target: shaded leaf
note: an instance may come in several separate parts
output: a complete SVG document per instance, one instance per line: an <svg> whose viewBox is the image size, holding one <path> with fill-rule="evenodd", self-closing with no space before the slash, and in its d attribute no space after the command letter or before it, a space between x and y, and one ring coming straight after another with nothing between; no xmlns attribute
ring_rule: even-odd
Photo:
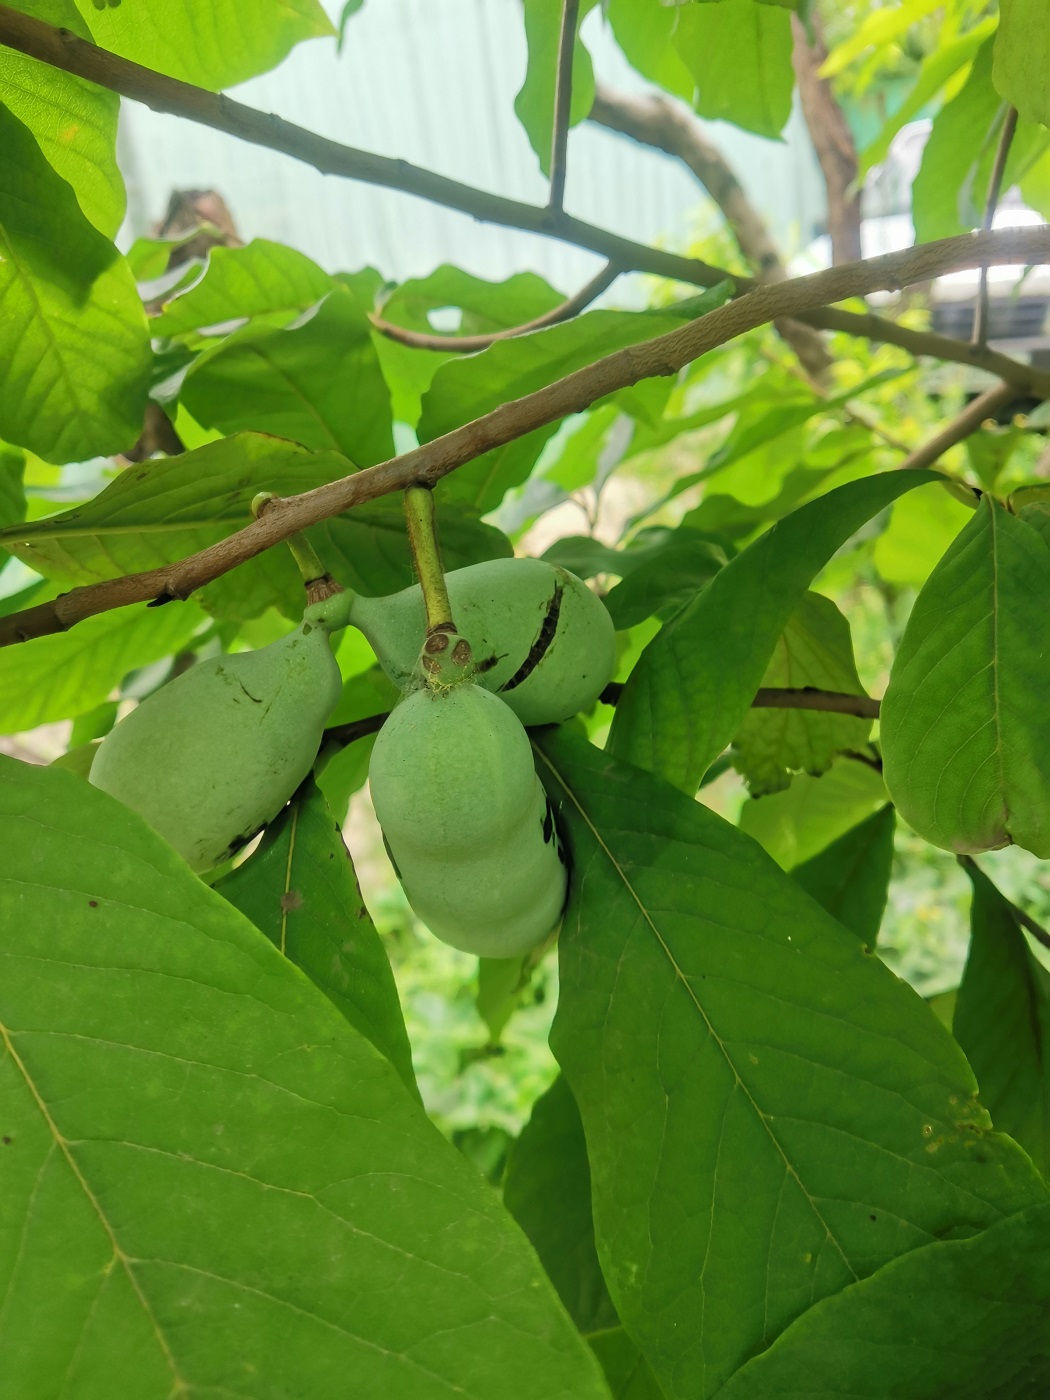
<svg viewBox="0 0 1050 1400"><path fill-rule="evenodd" d="M876 813L848 831L816 855L791 869L791 876L835 918L871 948L875 945L886 904L892 863L895 811L891 804L886 804Z"/></svg>
<svg viewBox="0 0 1050 1400"><path fill-rule="evenodd" d="M819 778L796 774L787 790L744 802L738 824L741 830L756 840L784 870L792 870L814 858L886 804L887 794L880 773L867 764L851 759L839 759Z"/></svg>
<svg viewBox="0 0 1050 1400"><path fill-rule="evenodd" d="M73 774L0 760L0 959L2 1169L0 1283L9 1302L0 1325L5 1387L12 1395L128 1396L140 1400L242 1392L258 1400L342 1397L348 1391L398 1400L444 1400L457 1389L483 1400L505 1400L507 1371L526 1346L530 1363L514 1379L521 1400L600 1400L604 1389L597 1367L495 1194L425 1118L389 1064L253 926L204 884L137 818Z"/></svg>
<svg viewBox="0 0 1050 1400"><path fill-rule="evenodd" d="M609 752L663 775L692 796L702 775L729 741L745 717L784 627L817 573L866 521L908 490L935 478L933 473L888 473L846 484L793 512L733 559L689 605L655 636L632 673L619 700L609 739Z"/></svg>
<svg viewBox="0 0 1050 1400"><path fill-rule="evenodd" d="M187 645L204 619L200 609L190 601L152 610L137 604L91 617L67 632L32 639L19 645L0 648L0 732L20 731L55 720L75 717L100 705L129 671L169 656Z"/></svg>
<svg viewBox="0 0 1050 1400"><path fill-rule="evenodd" d="M724 552L695 531L683 528L673 532L664 544L652 548L607 596L605 602L618 630L627 630L655 614L665 614L686 605L726 562ZM642 549L619 552L628 556Z"/></svg>
<svg viewBox="0 0 1050 1400"><path fill-rule="evenodd" d="M665 1394L658 1384L647 1362L623 1328L617 1327L591 1336L587 1339L603 1368L613 1400L665 1400Z"/></svg>
<svg viewBox="0 0 1050 1400"><path fill-rule="evenodd" d="M1050 95L1047 90L1046 74L1050 66L1050 14L1040 0L1000 0L1000 22L995 41L993 75L996 88L1003 98L1017 109L1024 120L1050 125Z"/></svg>
<svg viewBox="0 0 1050 1400"><path fill-rule="evenodd" d="M974 1238L933 1243L897 1259L875 1274L813 1307L763 1354L742 1368L720 1392L720 1400L871 1400L892 1395L895 1400L1035 1400L1050 1387L1050 1335L1045 1324L1050 1299L1050 1207L1041 1204L994 1225Z"/></svg>
<svg viewBox="0 0 1050 1400"><path fill-rule="evenodd" d="M792 771L818 776L827 770L839 752L862 749L870 735L871 720L804 709L752 709L747 715L734 738L734 764L744 776L754 797L781 790L790 784ZM857 673L849 625L833 602L821 595L807 591L795 609L775 647L761 685L778 688L813 688L856 695L865 694Z"/></svg>
<svg viewBox="0 0 1050 1400"><path fill-rule="evenodd" d="M966 868L973 885L970 951L955 1003L952 1028L978 1079L981 1097L997 1128L1019 1141L1045 1176L1050 1172L1050 1047L1050 975L1030 951L1026 938L1011 909L994 885L971 862Z"/></svg>
<svg viewBox="0 0 1050 1400"><path fill-rule="evenodd" d="M735 1370L820 1300L875 1272L892 1258L951 1233L970 1233L1044 1198L1046 1189L1014 1142L992 1133L963 1054L922 1001L734 828L671 786L559 732L539 732L540 769L569 836L576 878L560 941L560 999L551 1042L582 1113L590 1162L598 1255L618 1314L670 1397L695 1400L718 1393Z"/></svg>
<svg viewBox="0 0 1050 1400"><path fill-rule="evenodd" d="M72 187L51 168L29 129L0 104L0 259L0 437L54 462L76 461L128 449L139 435L146 404L150 355L145 318L129 269L111 242L84 217Z"/></svg>
<svg viewBox="0 0 1050 1400"><path fill-rule="evenodd" d="M916 601L896 655L881 712L880 730L887 786L903 818L925 839L950 851L980 851L1015 842L1043 857L1050 855L1050 750L1046 742L1046 698L1050 677L1047 648L1033 644L1033 623L1050 601L1050 547L1036 530L985 495L974 516L937 565Z"/></svg>
<svg viewBox="0 0 1050 1400"><path fill-rule="evenodd" d="M277 819L271 823L257 852L216 884L214 888L269 938L279 951L306 974L348 1020L391 1063L410 1090L417 1094L408 1038L391 968L381 941L362 898L352 861L337 824L316 784L308 779Z"/></svg>
<svg viewBox="0 0 1050 1400"><path fill-rule="evenodd" d="M596 1332L619 1325L601 1270L595 1246L591 1209L590 1171L580 1114L564 1076L559 1076L549 1090L536 1101L529 1121L510 1150L503 1187L504 1203L531 1241L570 1316L582 1333Z"/></svg>

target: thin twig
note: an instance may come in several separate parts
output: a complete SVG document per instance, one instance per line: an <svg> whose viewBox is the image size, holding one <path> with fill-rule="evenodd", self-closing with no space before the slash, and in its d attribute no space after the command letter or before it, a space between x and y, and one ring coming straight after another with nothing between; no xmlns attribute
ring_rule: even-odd
<svg viewBox="0 0 1050 1400"><path fill-rule="evenodd" d="M628 268L703 286L712 286L732 275L701 261L641 245L561 212L526 204L468 186L400 159L384 157L335 142L272 114L255 110L228 97L158 73L0 3L0 44L142 103L156 111L177 115L261 147L278 151L326 173L404 192L467 214L480 221L513 228L587 248ZM751 284L749 278L732 278L743 291Z"/></svg>
<svg viewBox="0 0 1050 1400"><path fill-rule="evenodd" d="M990 177L982 225L984 230L991 230L1000 196L1003 177L1011 145L1016 131L1018 116L1017 109L1011 106L1007 109L999 140ZM986 341L989 316L988 277L988 268L982 264L971 340L976 345L984 345Z"/></svg>
<svg viewBox="0 0 1050 1400"><path fill-rule="evenodd" d="M572 92L572 73L579 6L579 0L563 0L556 73L548 206L552 212L561 213L563 206L567 161L567 150Z"/></svg>
<svg viewBox="0 0 1050 1400"><path fill-rule="evenodd" d="M901 469L923 469L933 465L944 453L978 431L985 420L993 416L1002 407L1016 399L1018 390L1012 384L999 383L972 400L961 412L927 442L915 450L899 465Z"/></svg>
<svg viewBox="0 0 1050 1400"><path fill-rule="evenodd" d="M50 602L0 618L0 646L64 630L92 615L150 599L155 605L189 597L193 592L294 533L356 506L414 484L433 485L459 466L543 426L589 408L600 398L647 378L672 375L713 348L775 319L849 296L920 281L987 260L994 263L1036 262L1050 257L1050 228L972 234L922 245L855 264L846 264L776 285L762 286L673 331L614 353L395 458L274 504L259 521L175 564L73 589ZM6 537L16 543L21 536L9 532Z"/></svg>
<svg viewBox="0 0 1050 1400"><path fill-rule="evenodd" d="M811 687L798 688L760 688L751 703L753 708L800 709L856 716L862 718L878 718L881 702L868 696L826 691ZM617 703L624 688L622 683L611 682L599 697L604 704L613 705Z"/></svg>
<svg viewBox="0 0 1050 1400"><path fill-rule="evenodd" d="M500 340L513 338L569 320L578 314L611 285L621 275L622 267L610 262L578 292L547 312L526 323L490 333L466 336L421 333L396 325L375 314L369 315L373 326L384 336L410 347L449 353L474 353L485 349Z"/></svg>
<svg viewBox="0 0 1050 1400"><path fill-rule="evenodd" d="M347 746L359 739L378 732L389 717L388 711L325 729L323 736L322 749L325 743L332 742Z"/></svg>
<svg viewBox="0 0 1050 1400"><path fill-rule="evenodd" d="M997 893L1007 907L1017 923L1035 938L1043 946L1050 950L1050 934L1033 918L1018 906L1009 900L995 887ZM957 863L968 871L974 871L988 878L971 855L961 854L957 856Z"/></svg>

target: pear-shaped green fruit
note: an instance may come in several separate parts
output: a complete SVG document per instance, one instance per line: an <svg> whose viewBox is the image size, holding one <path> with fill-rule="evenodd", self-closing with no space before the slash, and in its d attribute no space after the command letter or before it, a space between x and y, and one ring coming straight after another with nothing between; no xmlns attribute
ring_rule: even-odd
<svg viewBox="0 0 1050 1400"><path fill-rule="evenodd" d="M96 751L88 780L139 814L200 873L215 867L276 815L311 769L326 722L341 695L341 677L330 646L330 632L345 623L346 600L339 596L308 608L300 627L279 641L256 651L221 656L200 663L154 692L111 731Z"/></svg>
<svg viewBox="0 0 1050 1400"><path fill-rule="evenodd" d="M529 741L518 718L493 695L469 681L454 686L415 690L398 705L378 735L371 757L369 775L372 800L397 873L412 909L438 938L466 952L493 958L520 956L549 936L560 918L566 895L566 869L552 810L536 773Z"/></svg>
<svg viewBox="0 0 1050 1400"><path fill-rule="evenodd" d="M615 670L615 631L606 607L578 577L559 567L538 559L499 559L452 571L445 576L453 618L472 648L477 684L499 695L526 726L557 722L593 706ZM349 619L369 640L385 673L403 689L415 670L426 628L425 611L420 587L416 586L382 598L352 597Z"/></svg>

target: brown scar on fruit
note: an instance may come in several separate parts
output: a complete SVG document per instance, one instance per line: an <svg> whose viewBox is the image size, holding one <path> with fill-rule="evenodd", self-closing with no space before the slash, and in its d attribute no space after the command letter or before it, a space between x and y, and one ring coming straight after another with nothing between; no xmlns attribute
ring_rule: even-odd
<svg viewBox="0 0 1050 1400"><path fill-rule="evenodd" d="M511 678L500 687L500 693L511 691L524 682L540 663L550 647L556 634L564 589L563 584L557 583L548 605L538 635L524 661Z"/></svg>

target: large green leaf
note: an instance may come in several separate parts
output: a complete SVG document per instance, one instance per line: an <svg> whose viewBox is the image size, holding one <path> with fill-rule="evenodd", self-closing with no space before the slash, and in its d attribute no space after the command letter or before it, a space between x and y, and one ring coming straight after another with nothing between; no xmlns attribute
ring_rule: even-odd
<svg viewBox="0 0 1050 1400"><path fill-rule="evenodd" d="M715 1394L733 1372L821 1298L837 1293L896 1256L954 1232L969 1233L1045 1197L1042 1182L1014 1143L993 1133L963 1054L925 1004L736 830L674 788L561 732L540 732L540 768L570 838L574 888L560 939L560 999L551 1042L579 1105L586 1132L599 1256L616 1310L670 1397L694 1400Z"/></svg>
<svg viewBox="0 0 1050 1400"><path fill-rule="evenodd" d="M76 0L97 44L141 65L215 91L238 83L277 65L295 44L310 38L337 34L318 0L163 0L163 4L133 2L101 5L95 0Z"/></svg>
<svg viewBox="0 0 1050 1400"><path fill-rule="evenodd" d="M140 820L72 774L0 762L0 959L0 1119L0 1284L7 1301L0 1325L5 1391L12 1396L125 1397L143 1400L241 1395L257 1400L343 1400L348 1395L396 1400L446 1400L452 1394L506 1400L508 1373L521 1400L600 1400L606 1392L595 1361L572 1327L527 1245L487 1184L427 1121L389 1064L261 933L204 884Z"/></svg>
<svg viewBox="0 0 1050 1400"><path fill-rule="evenodd" d="M448 362L439 369L425 397L418 431L421 441L430 440L504 404L511 384L515 398L522 396L616 350L673 329L684 319L669 312L592 311L565 323L521 337L497 342L482 353ZM555 433L557 424L548 424L505 446L489 452L456 471L447 480L446 490L451 498L467 501L484 513L498 506L507 490L521 483L529 474L545 442ZM695 316L724 303L727 287L713 289L690 308ZM632 403L633 388L618 396L626 404Z"/></svg>
<svg viewBox="0 0 1050 1400"><path fill-rule="evenodd" d="M623 1328L619 1327L592 1335L587 1339L600 1362L613 1400L665 1400L665 1393L658 1384L647 1362Z"/></svg>
<svg viewBox="0 0 1050 1400"><path fill-rule="evenodd" d="M892 863L895 814L892 804L886 804L878 811L829 844L826 848L791 870L791 877L841 923L859 937L869 948L875 945L886 904Z"/></svg>
<svg viewBox="0 0 1050 1400"><path fill-rule="evenodd" d="M790 784L792 772L802 771L816 776L826 771L839 752L862 749L872 728L870 720L818 711L787 709L751 709L734 738L734 765L745 777L754 797L782 789ZM796 607L775 647L761 684L765 687L812 688L859 695L865 694L856 670L849 624L830 599L808 591Z"/></svg>
<svg viewBox="0 0 1050 1400"><path fill-rule="evenodd" d="M515 100L515 111L537 156L544 175L549 175L554 119L556 77L563 6L562 0L524 0L525 29L528 46L528 65L523 85ZM593 105L595 88L590 56L578 37L580 23L597 0L582 0L578 8L571 78L570 126L585 119Z"/></svg>
<svg viewBox="0 0 1050 1400"><path fill-rule="evenodd" d="M1041 0L1000 0L1000 23L995 43L993 77L999 94L1018 110L1020 116L1026 120L1050 125L1050 94L1047 89L1046 74L1050 66L1050 12Z"/></svg>
<svg viewBox="0 0 1050 1400"><path fill-rule="evenodd" d="M186 645L204 620L199 607L192 603L174 603L157 610L137 605L104 613L77 624L71 631L37 638L16 646L0 648L0 732L8 733L28 729L40 724L81 715L104 701L129 671L174 654Z"/></svg>
<svg viewBox="0 0 1050 1400"><path fill-rule="evenodd" d="M880 773L870 764L842 757L819 779L803 774L794 777L788 789L756 799L747 800L740 809L739 828L757 841L783 869L791 871L815 858L886 804L887 793Z"/></svg>
<svg viewBox="0 0 1050 1400"><path fill-rule="evenodd" d="M66 463L129 448L139 435L146 403L150 355L145 318L129 269L110 241L84 217L72 187L52 169L27 126L0 104L0 306L0 438L31 449L49 461Z"/></svg>
<svg viewBox="0 0 1050 1400"><path fill-rule="evenodd" d="M973 885L970 950L953 1015L953 1031L977 1075L982 1099L998 1129L1009 1134L1025 1148L1044 1174L1050 1174L1050 1027L1050 974L1034 957L1011 908L988 879L972 865L967 868Z"/></svg>
<svg viewBox="0 0 1050 1400"><path fill-rule="evenodd" d="M122 222L126 203L123 183L116 159L116 141L119 95L27 57L10 48L0 47L0 91L7 106L31 131L49 164L74 189L83 214L103 235L113 238ZM73 0L20 0L17 9L85 39L90 36Z"/></svg>
<svg viewBox="0 0 1050 1400"><path fill-rule="evenodd" d="M695 81L694 104L698 113L709 120L726 120L767 137L778 137L790 114L794 80L790 18L785 9L753 0L734 0L730 3L678 5L675 11L674 47Z"/></svg>
<svg viewBox="0 0 1050 1400"><path fill-rule="evenodd" d="M817 573L865 522L908 490L936 478L932 472L886 474L846 484L795 511L775 525L722 569L707 587L652 640L633 671L620 698L608 743L613 754L661 774L692 795L705 771L729 741L744 718L787 621Z"/></svg>
<svg viewBox="0 0 1050 1400"><path fill-rule="evenodd" d="M666 90L691 101L695 90L695 80L673 43L679 19L680 6L665 6L658 0L607 0L606 14L615 38L627 58L638 73Z"/></svg>
<svg viewBox="0 0 1050 1400"><path fill-rule="evenodd" d="M315 312L290 329L250 325L203 354L188 371L179 397L197 422L226 434L245 429L267 432L317 450L336 450L363 467L394 456L390 397L371 336L371 325L359 300L350 288L342 285L330 293Z"/></svg>
<svg viewBox="0 0 1050 1400"><path fill-rule="evenodd" d="M582 1332L588 1333L618 1326L618 1320L603 1277L595 1247L591 1208L591 1185L582 1122L567 1082L562 1075L534 1105L530 1119L509 1153L503 1188L503 1202L528 1236L571 1317Z"/></svg>
<svg viewBox="0 0 1050 1400"><path fill-rule="evenodd" d="M764 1353L739 1371L719 1393L720 1400L915 1400L1039 1400L1050 1388L1050 1330L1045 1326L1050 1302L1050 1206L1040 1205L1010 1217L971 1239L936 1242L894 1261L875 1274L812 1308Z"/></svg>
<svg viewBox="0 0 1050 1400"><path fill-rule="evenodd" d="M985 850L1014 842L1043 857L1050 855L1050 747L1047 743L1046 699L1050 683L1050 656L1035 640L1050 599L1050 547L1037 530L985 496L972 520L937 565L917 599L896 655L881 712L881 737L887 785L902 817L922 836L937 846L961 852Z"/></svg>
<svg viewBox="0 0 1050 1400"><path fill-rule="evenodd" d="M336 823L318 787L308 780L268 830L258 850L248 860L216 884L215 888L254 923L290 961L302 969L354 1027L390 1061L406 1084L416 1093L409 1043L391 967L361 895L352 861Z"/></svg>
<svg viewBox="0 0 1050 1400"><path fill-rule="evenodd" d="M166 302L161 313L150 321L151 334L172 336L242 318L304 311L332 291L333 279L308 257L292 248L264 239L256 239L243 248L214 247L209 252L207 264L199 280Z"/></svg>

